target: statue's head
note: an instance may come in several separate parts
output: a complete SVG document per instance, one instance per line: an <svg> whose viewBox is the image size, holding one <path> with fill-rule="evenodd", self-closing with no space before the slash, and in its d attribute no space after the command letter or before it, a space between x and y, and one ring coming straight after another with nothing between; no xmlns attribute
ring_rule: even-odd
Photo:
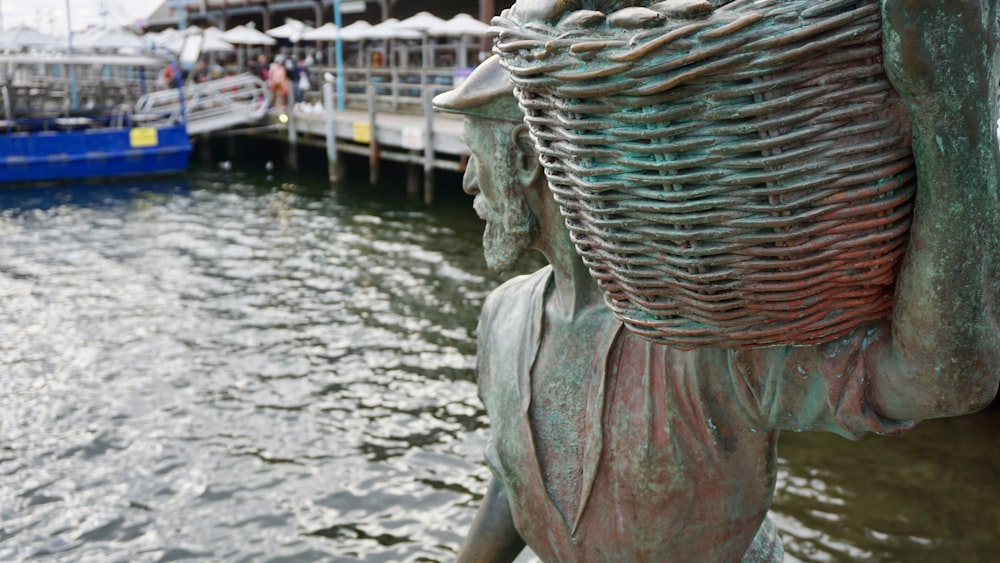
<svg viewBox="0 0 1000 563"><path fill-rule="evenodd" d="M529 190L535 190L546 181L513 92L513 85L507 73L500 65L498 57L494 56L480 64L458 88L434 97L434 105L438 110L465 115L463 139L472 152L463 181L463 189L475 198L474 207L477 213L486 223L484 235L484 253L488 266L495 272L507 271L536 242L538 235L538 220L528 203L526 195Z"/></svg>

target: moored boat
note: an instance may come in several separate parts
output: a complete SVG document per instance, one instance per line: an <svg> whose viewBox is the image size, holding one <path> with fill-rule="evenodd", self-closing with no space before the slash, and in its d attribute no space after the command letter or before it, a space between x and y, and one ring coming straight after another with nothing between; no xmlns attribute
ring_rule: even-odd
<svg viewBox="0 0 1000 563"><path fill-rule="evenodd" d="M0 184L45 182L181 172L186 168L191 149L183 101L166 111L157 112L141 111L140 99L158 89L177 86L161 79L167 68L173 76L179 75L174 61L165 57L150 55L117 55L20 53L0 55Z"/></svg>

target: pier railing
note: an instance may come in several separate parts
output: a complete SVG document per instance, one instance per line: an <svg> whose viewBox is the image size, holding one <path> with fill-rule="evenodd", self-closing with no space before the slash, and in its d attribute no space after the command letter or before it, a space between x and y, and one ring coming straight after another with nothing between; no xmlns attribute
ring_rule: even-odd
<svg viewBox="0 0 1000 563"><path fill-rule="evenodd" d="M337 79L335 68L312 66L310 70L311 87L305 94L304 103L296 103L291 98L285 103L276 102L270 111L268 125L246 129L256 135L263 135L287 143L287 166L293 170L299 169L298 146L322 147L326 149L331 181L336 182L344 176L341 153L367 157L369 182L378 185L382 160L406 164L407 192L418 196L422 179L423 200L429 204L435 198L434 170L464 171L469 152L461 138L462 118L434 112L432 100L435 95L452 89L461 75L455 68L348 68L344 69L345 105L340 110L334 92Z"/></svg>
<svg viewBox="0 0 1000 563"><path fill-rule="evenodd" d="M162 90L144 95L136 104L132 121L144 119L152 122L177 121L184 111L187 119L188 135L198 135L260 120L266 113L271 98L266 83L249 73L237 75L191 85L184 88L184 108L177 89Z"/></svg>
<svg viewBox="0 0 1000 563"><path fill-rule="evenodd" d="M454 87L456 70L452 67L432 68L396 68L348 67L344 70L345 96L345 106L366 110L371 103L377 104L378 109L419 113L423 112L423 95L426 90L432 90L432 95L450 90ZM316 67L311 69L313 89L307 96L319 99L319 88L325 73L336 78L336 67ZM374 86L373 90L369 89L369 85Z"/></svg>

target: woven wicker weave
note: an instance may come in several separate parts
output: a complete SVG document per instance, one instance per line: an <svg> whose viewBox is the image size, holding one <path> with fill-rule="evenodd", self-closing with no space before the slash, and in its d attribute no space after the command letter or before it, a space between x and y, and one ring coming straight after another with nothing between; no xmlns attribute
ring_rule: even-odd
<svg viewBox="0 0 1000 563"><path fill-rule="evenodd" d="M698 19L663 18L652 26L624 29L609 17L572 30L558 24L519 21L515 8L494 19L494 49L510 72L549 181L580 254L606 293L609 305L630 329L651 340L680 347L746 347L777 344L810 344L831 340L890 311L896 267L904 248L915 185L907 119L881 65L881 24L878 0L735 0Z"/></svg>

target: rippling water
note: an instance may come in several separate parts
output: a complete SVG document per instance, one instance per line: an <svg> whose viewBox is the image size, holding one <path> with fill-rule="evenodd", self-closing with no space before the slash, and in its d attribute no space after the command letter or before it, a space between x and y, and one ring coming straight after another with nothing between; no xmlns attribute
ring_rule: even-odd
<svg viewBox="0 0 1000 563"><path fill-rule="evenodd" d="M338 195L315 188L316 179L287 179L201 170L182 181L0 191L0 516L0 560L65 561L450 561L470 522L489 473L482 462L486 423L474 386L475 320L484 296L501 281L487 272L480 254L481 225L465 199L454 197L428 208L400 197L401 186L354 187ZM830 436L796 435L784 437L776 515L791 561L992 561L1000 544L998 409L972 417L927 423L903 438L852 443Z"/></svg>

